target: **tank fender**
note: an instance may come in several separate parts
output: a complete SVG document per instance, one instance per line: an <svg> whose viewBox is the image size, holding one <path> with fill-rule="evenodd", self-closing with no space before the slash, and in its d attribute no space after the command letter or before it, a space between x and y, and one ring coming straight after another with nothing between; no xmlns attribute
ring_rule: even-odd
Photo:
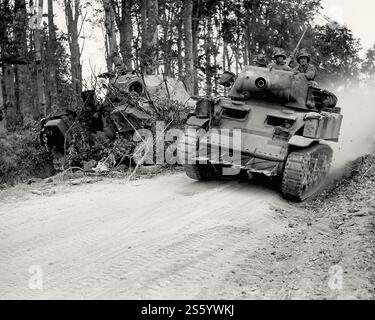
<svg viewBox="0 0 375 320"><path fill-rule="evenodd" d="M195 116L191 116L187 121L187 125L191 126L202 127L209 122L210 119L208 118L200 119L202 118L198 118Z"/></svg>
<svg viewBox="0 0 375 320"><path fill-rule="evenodd" d="M289 140L288 144L291 146L299 147L303 148L308 147L314 143L315 142L319 142L319 139L305 138L307 137L299 136L294 136Z"/></svg>

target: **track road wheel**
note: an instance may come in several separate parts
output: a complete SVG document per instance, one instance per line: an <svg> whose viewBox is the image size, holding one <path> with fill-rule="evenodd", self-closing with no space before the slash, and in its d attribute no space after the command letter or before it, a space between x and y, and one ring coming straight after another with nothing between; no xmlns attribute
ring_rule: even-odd
<svg viewBox="0 0 375 320"><path fill-rule="evenodd" d="M327 145L321 144L317 144L307 148L289 153L289 155L285 167L282 180L282 192L285 198L296 201L303 201L316 193L322 186L325 178L329 172L332 160L333 150Z"/></svg>
<svg viewBox="0 0 375 320"><path fill-rule="evenodd" d="M217 176L215 171L212 165L206 164L207 165L201 164L185 164L184 167L187 176L192 179L200 181L205 181L216 178Z"/></svg>

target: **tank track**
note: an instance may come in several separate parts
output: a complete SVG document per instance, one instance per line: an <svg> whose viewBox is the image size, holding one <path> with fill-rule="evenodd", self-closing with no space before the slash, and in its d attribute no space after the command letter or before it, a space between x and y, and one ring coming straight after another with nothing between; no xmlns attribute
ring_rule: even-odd
<svg viewBox="0 0 375 320"><path fill-rule="evenodd" d="M216 174L213 166L209 164L189 163L187 162L190 160L186 152L188 145L194 145L196 142L196 137L191 137L193 136L186 135L184 140L179 151L180 152L180 156L183 161L183 166L188 177L194 180L205 181L215 178ZM189 126L189 128L198 130L200 127Z"/></svg>
<svg viewBox="0 0 375 320"><path fill-rule="evenodd" d="M308 148L292 152L289 155L285 167L282 180L282 192L285 198L296 201L303 201L316 193L322 186L324 179L329 172L333 153L332 149L328 145L318 144Z"/></svg>
<svg viewBox="0 0 375 320"><path fill-rule="evenodd" d="M195 180L202 181L206 181L215 178L215 172L212 166L210 165L190 164L185 164L184 167L187 176L192 179Z"/></svg>

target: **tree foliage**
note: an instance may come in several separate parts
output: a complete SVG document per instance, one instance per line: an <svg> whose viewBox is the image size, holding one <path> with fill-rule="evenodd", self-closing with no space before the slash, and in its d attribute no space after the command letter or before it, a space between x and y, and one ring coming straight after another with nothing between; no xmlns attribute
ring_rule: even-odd
<svg viewBox="0 0 375 320"><path fill-rule="evenodd" d="M361 70L366 76L367 79L373 84L375 84L375 44L372 48L368 49L368 50L366 53L366 57L364 62L362 63Z"/></svg>
<svg viewBox="0 0 375 320"><path fill-rule="evenodd" d="M358 79L360 71L360 63L359 52L361 48L359 40L354 37L352 33L347 27L337 28L333 28L328 25L315 27L312 34L312 52L316 65L319 67L321 76L320 77L321 81L328 82L344 83L354 79Z"/></svg>
<svg viewBox="0 0 375 320"><path fill-rule="evenodd" d="M162 74L184 80L190 92L197 94L220 94L225 90L218 86L218 78L224 69L238 73L244 65L251 63L254 57L260 53L264 53L271 63L274 48L282 48L291 54L304 30L308 30L302 44L312 55L312 61L319 69L319 81L327 83L341 82L345 83L354 78L365 77L373 80L375 76L375 46L368 50L365 62L359 58L360 44L349 29L329 22L325 25L315 26L315 19L322 8L321 0L175 0L97 0L91 3L74 0L66 0L54 3L61 6L66 14L68 34L63 34L56 26L52 27L54 14L51 0L45 1L48 6L48 20L44 19L44 26L38 35L21 13L26 12L28 18L34 15L27 0L2 0L0 4L0 49L4 104L7 108L8 123L29 116L36 120L45 115L38 102L37 91L44 90L48 114L64 106L77 103L82 87L82 75L81 56L84 46L79 45L82 38L81 30L85 24L101 25L106 34L107 62L109 71L122 62L126 70L135 69L139 72ZM35 44L39 36L41 44L41 70L38 65L38 51ZM37 88L37 69L45 75L42 86ZM87 17L85 7L94 5L102 9L91 11ZM25 101L31 101L32 108L23 105ZM29 92L30 97L24 98L21 92Z"/></svg>

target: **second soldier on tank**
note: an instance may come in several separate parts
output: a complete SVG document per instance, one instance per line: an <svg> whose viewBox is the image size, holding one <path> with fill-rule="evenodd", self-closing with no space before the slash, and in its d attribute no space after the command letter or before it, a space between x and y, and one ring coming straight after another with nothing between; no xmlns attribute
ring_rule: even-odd
<svg viewBox="0 0 375 320"><path fill-rule="evenodd" d="M252 62L253 65L258 67L262 67L266 68L267 67L267 63L265 55L262 53L256 55Z"/></svg>
<svg viewBox="0 0 375 320"><path fill-rule="evenodd" d="M317 72L315 66L310 63L311 59L309 54L305 49L301 49L301 50L298 54L296 59L299 65L295 68L293 70L295 74L304 73L308 81L314 82Z"/></svg>
<svg viewBox="0 0 375 320"><path fill-rule="evenodd" d="M280 49L276 49L273 56L274 62L269 65L270 70L278 70L291 71L292 69L288 66L286 62L287 58L286 54L284 50L279 48Z"/></svg>

